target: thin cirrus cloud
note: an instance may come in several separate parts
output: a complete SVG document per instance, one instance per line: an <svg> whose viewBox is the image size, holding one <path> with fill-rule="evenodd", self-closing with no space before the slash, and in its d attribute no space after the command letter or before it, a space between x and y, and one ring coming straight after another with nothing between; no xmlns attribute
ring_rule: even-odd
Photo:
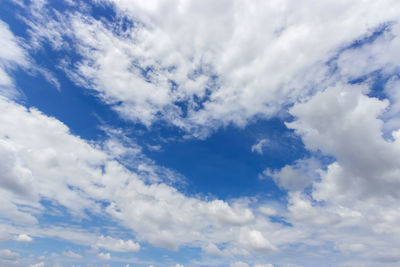
<svg viewBox="0 0 400 267"><path fill-rule="evenodd" d="M15 83L9 73L10 71L18 66L28 66L29 64L25 50L20 46L19 41L13 34L10 30L7 24L0 20L0 37L1 35L0 46L3 48L0 53L0 90L1 94L10 97L14 97L18 94L15 89Z"/></svg>
<svg viewBox="0 0 400 267"><path fill-rule="evenodd" d="M18 21L26 26L24 37L14 34L12 22L0 22L0 41L3 48L0 53L0 179L2 242L24 242L28 250L0 249L0 263L27 266L46 266L62 259L79 263L134 264L140 266L293 266L397 266L399 262L400 211L398 207L400 182L399 86L399 35L398 16L400 9L398 1L282 1L244 3L240 1L97 1L91 3L65 1L65 11L47 1L19 2ZM167 125L181 130L174 139L207 140L212 134L231 126L243 129L256 120L275 118L284 122L287 132L300 137L307 152L296 160L260 167L259 184L271 178L281 196L268 197L250 194L226 200L203 192L190 192L178 182L191 180L144 154L146 149L154 154L162 154L169 144L131 138L118 125L98 125L105 137L87 141L62 121L58 113L51 114L27 104L32 94L26 94L26 103L16 96L18 80L12 75L18 66L36 68L47 82L60 89L60 94L71 86L95 95L95 101L115 111L126 122L143 126L143 132ZM39 258L26 257L32 244L56 241L63 243L63 249ZM50 69L37 67L41 53L56 54L57 64ZM262 157L269 140L259 138L250 149L253 157ZM103 17L94 12L99 9L111 12ZM70 81L60 83L54 73ZM152 261L145 257L149 250L153 257ZM229 191L229 178L225 185Z"/></svg>

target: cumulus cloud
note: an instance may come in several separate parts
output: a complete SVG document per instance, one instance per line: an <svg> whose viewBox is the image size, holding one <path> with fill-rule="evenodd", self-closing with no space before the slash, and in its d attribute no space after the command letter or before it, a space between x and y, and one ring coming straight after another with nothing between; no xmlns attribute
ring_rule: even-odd
<svg viewBox="0 0 400 267"><path fill-rule="evenodd" d="M259 252L268 251L272 251L277 249L271 244L269 240L264 237L262 233L256 230L246 230L244 228L240 234L240 242L246 246L244 247L249 247L256 251L261 251Z"/></svg>
<svg viewBox="0 0 400 267"><path fill-rule="evenodd" d="M119 252L136 252L140 250L140 245L137 243L130 240L125 241L121 239L113 239L115 238L101 236L98 240L96 244L96 247L101 248L112 251Z"/></svg>
<svg viewBox="0 0 400 267"><path fill-rule="evenodd" d="M21 234L17 236L16 235L15 240L19 242L23 242L28 243L33 241L33 238L26 234Z"/></svg>
<svg viewBox="0 0 400 267"><path fill-rule="evenodd" d="M110 253L100 253L97 255L100 259L105 260L110 260L111 258L111 257Z"/></svg>
<svg viewBox="0 0 400 267"><path fill-rule="evenodd" d="M278 170L274 170L268 169L264 170L260 178L271 177L278 186L284 189L289 190L302 190L310 184L319 177L317 172L320 167L319 162L313 158L307 159L301 159L290 165L285 165L282 169Z"/></svg>
<svg viewBox="0 0 400 267"><path fill-rule="evenodd" d="M400 166L397 160L400 150L397 131L393 131L393 140L384 139L382 132L384 122L379 118L385 111L389 105L389 101L367 96L368 87L359 85L337 85L315 95L310 100L303 103L296 104L290 111L297 119L287 125L299 134L307 148L313 151L320 151L335 158L334 162L328 165L326 170L320 170L320 180L313 182L311 196L298 192L289 194L289 208L291 220L294 224L310 227L310 230L319 235L320 241L327 240L336 244L336 248L346 253L358 253L370 261L379 261L381 265L386 261L378 255L387 255L393 252L393 248L397 242L395 237L400 233L396 225L399 221L398 208L395 204L399 198L398 190L400 183L399 176ZM357 227L361 231L349 232L350 227ZM330 230L325 234L321 232L322 228L326 230L328 226ZM385 235L390 232L392 236ZM373 249L370 244L375 244Z"/></svg>
<svg viewBox="0 0 400 267"><path fill-rule="evenodd" d="M338 161L329 167L324 180L318 186L318 195L323 199L329 196L337 197L348 192L359 196L373 194L390 194L398 197L397 189L400 185L400 181L396 178L400 166L395 159L399 156L400 148L396 138L392 141L385 140L382 136L383 121L377 118L387 109L390 102L383 100L366 96L368 88L361 86L343 86L339 85L316 95L306 103L297 105L291 109L291 113L300 119L286 125L295 129L297 133L301 135L306 147L312 150L320 150L324 153L335 157ZM334 184L327 184L329 180L329 173L335 172Z"/></svg>

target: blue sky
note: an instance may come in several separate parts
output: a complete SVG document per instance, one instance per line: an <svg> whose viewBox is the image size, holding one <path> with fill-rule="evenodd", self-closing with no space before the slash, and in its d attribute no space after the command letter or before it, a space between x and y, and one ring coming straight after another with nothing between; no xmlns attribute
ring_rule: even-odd
<svg viewBox="0 0 400 267"><path fill-rule="evenodd" d="M391 0L346 2L305 0L301 1L282 0L269 2L217 1L142 1L0 0L0 199L0 266L215 266L248 267L339 266L399 266L400 212L398 207L400 183L400 120L399 67L400 29L398 18L400 4Z"/></svg>

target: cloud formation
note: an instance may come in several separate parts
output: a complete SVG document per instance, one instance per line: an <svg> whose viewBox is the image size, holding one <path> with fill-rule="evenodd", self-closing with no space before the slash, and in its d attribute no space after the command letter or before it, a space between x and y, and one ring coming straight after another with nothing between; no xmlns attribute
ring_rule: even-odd
<svg viewBox="0 0 400 267"><path fill-rule="evenodd" d="M101 214L105 213L121 222L125 226L134 230L137 234L136 238L154 245L177 250L180 245L200 246L206 242L225 243L256 251L268 251L275 248L261 232L248 227L257 222L254 212L241 200L231 203L220 200L205 200L186 196L167 184L161 183L146 184L136 173L129 171L110 156L106 150L98 149L99 145L91 144L71 134L66 126L55 119L45 115L33 108L29 110L14 102L1 98L0 109L8 112L1 112L0 116L1 150L7 162L2 168L2 190L3 205L0 211L3 216L20 223L33 224L37 223L36 214L46 211L39 200L46 199L66 208L71 215L84 218L92 214ZM101 236L92 245L98 248L122 252L139 251L140 245L131 240L124 240ZM274 226L265 219L260 218L264 223L264 227L274 228L280 226ZM21 209L21 205L32 208L32 210ZM100 201L107 203L104 209L100 205ZM86 241L87 246L94 241ZM25 131L31 133L27 138Z"/></svg>
<svg viewBox="0 0 400 267"><path fill-rule="evenodd" d="M332 76L327 62L336 57L341 50L385 23L397 20L398 5L397 1L357 1L349 3L304 1L286 1L250 4L239 1L201 1L155 1L150 4L137 1L116 1L113 6L116 11L117 21L110 23L77 13L70 13L53 19L41 14L33 13L37 18L29 23L32 28L32 39L39 43L47 40L57 49L73 45L83 60L73 62L68 56L59 64L77 84L96 91L104 102L113 106L123 117L149 126L157 120L165 120L198 137L204 137L216 128L230 123L243 126L256 117L267 118L278 114L283 107L313 92L315 86L323 86L336 81L336 77ZM345 59L346 53L342 53L339 64ZM314 6L306 10L300 6ZM202 21L201 26L195 21Z"/></svg>
<svg viewBox="0 0 400 267"><path fill-rule="evenodd" d="M245 3L241 1L120 1L68 4L80 7L61 13L46 0L19 4L30 15L20 19L28 26L25 49L6 23L0 22L0 101L0 225L0 241L34 243L41 239L57 239L82 247L87 250L64 249L58 253L75 261L82 261L91 254L98 261L123 261L122 255L136 255L153 247L177 251L184 249L200 251L201 257L183 264L191 266L206 265L255 266L295 266L326 266L397 266L400 261L400 210L398 206L400 195L400 153L399 34L398 16L400 8L398 1L277 1ZM184 137L205 138L222 127L232 125L243 128L256 120L274 117L285 122L287 132L300 137L306 151L301 157L276 167L266 168L259 177L272 179L280 195L273 200L260 195L221 200L218 196L190 194L178 185L180 180L189 179L149 158L139 144L126 136L121 128L103 125L104 140L87 140L80 137L59 119L48 115L36 108L15 101L16 88L12 73L18 66L29 67L30 57L45 47L59 53L57 69L75 84L94 94L100 102L116 111L124 120L144 125L148 131L159 122L182 130ZM3 248L0 252L0 263L45 266L45 259L24 259L22 253ZM114 12L113 19L91 15L92 7L108 8ZM269 139L259 139L250 149L261 157ZM85 228L81 225L101 219L113 226ZM51 72L37 70L55 87L61 86ZM60 224L42 224L46 216L66 221ZM151 144L146 149L162 153L161 144Z"/></svg>
<svg viewBox="0 0 400 267"><path fill-rule="evenodd" d="M24 49L20 46L19 41L10 30L7 24L0 20L0 45L2 48L0 52L0 93L9 97L15 97L17 93L15 90L15 83L13 79L10 75L10 70L14 69L18 66L28 66L28 61L26 53Z"/></svg>

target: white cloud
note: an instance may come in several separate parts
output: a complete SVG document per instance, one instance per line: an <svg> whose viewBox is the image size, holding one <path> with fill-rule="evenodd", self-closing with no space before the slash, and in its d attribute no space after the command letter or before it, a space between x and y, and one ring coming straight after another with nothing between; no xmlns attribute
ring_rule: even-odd
<svg viewBox="0 0 400 267"><path fill-rule="evenodd" d="M382 114L382 119L386 122L383 126L383 133L391 133L396 130L400 128L400 94L398 89L400 88L400 80L396 75L387 82L385 86L384 91L387 95L391 104L390 105L384 114Z"/></svg>
<svg viewBox="0 0 400 267"><path fill-rule="evenodd" d="M236 263L232 263L231 262L230 267L249 267L251 266L246 263L242 262L234 262Z"/></svg>
<svg viewBox="0 0 400 267"><path fill-rule="evenodd" d="M169 1L154 1L150 4L139 1L115 1L117 15L131 18L136 22L134 27L125 30L77 13L58 16L59 22L34 10L33 13L39 19L28 22L32 29L32 35L38 43L48 40L56 50L67 44L63 39L66 34L73 40L73 45L84 59L78 62L63 61L62 67L73 80L79 84L95 90L105 102L112 105L123 117L150 125L156 120L163 119L197 136L203 137L216 127L233 123L242 127L255 117L269 117L277 114L283 106L309 94L318 85L330 82L329 68L325 63L342 49L384 23L398 20L399 2L390 0L341 2L333 1L316 2L312 0L301 2L290 1L246 3L239 1ZM188 111L183 111L178 103L184 103ZM301 6L314 6L305 9ZM195 21L202 21L201 26Z"/></svg>
<svg viewBox="0 0 400 267"><path fill-rule="evenodd" d="M32 242L33 240L33 238L26 234L21 234L15 237L16 242L17 241L20 242Z"/></svg>
<svg viewBox="0 0 400 267"><path fill-rule="evenodd" d="M374 40L367 42L359 47L352 48L344 51L337 60L337 66L338 64L340 74L349 80L358 78L377 70L381 70L386 74L391 74L398 68L399 56L396 52L400 47L400 40L399 36L400 30L400 25L397 23L388 23L386 27L380 35Z"/></svg>
<svg viewBox="0 0 400 267"><path fill-rule="evenodd" d="M0 258L3 260L13 260L18 259L20 255L19 254L8 249L3 249L1 250L0 251Z"/></svg>
<svg viewBox="0 0 400 267"><path fill-rule="evenodd" d="M111 258L111 257L110 253L99 253L98 256L100 259L105 260L110 260Z"/></svg>
<svg viewBox="0 0 400 267"><path fill-rule="evenodd" d="M107 145L89 143L84 140L70 134L67 127L55 119L44 115L34 108L29 110L11 101L0 98L0 133L0 152L4 154L1 169L3 174L1 188L2 205L0 211L3 216L21 223L34 224L36 214L48 212L39 202L42 197L64 207L73 217L87 217L87 211L96 214L107 214L112 220L116 219L124 226L132 229L136 234L137 241L145 241L157 246L173 249L183 245L189 245L202 247L211 241L217 244L227 243L239 250L262 250L268 248L269 244L260 232L250 232L242 227L256 223L258 219L245 201L239 200L228 202L220 200L205 200L186 196L173 187L161 182L152 183L134 172L130 171L113 159L117 154ZM86 245L114 251L136 251L140 248L139 244L131 240L123 240L110 237L98 237L77 230L50 227L45 230L32 225L27 233L34 236L55 237ZM254 237L248 244L235 232ZM265 219L263 227L271 230L275 227ZM97 199L110 204L104 208L99 207ZM136 149L133 155L140 158L140 153ZM19 204L23 204L23 210Z"/></svg>
<svg viewBox="0 0 400 267"><path fill-rule="evenodd" d="M33 42L50 41L55 50L65 48L64 34L72 38L72 45L83 58L80 62L63 61L61 65L73 81L98 92L100 98L115 108L123 117L149 125L158 119L166 120L190 133L203 137L217 127L231 123L244 127L253 118L274 116L287 104L295 103L289 111L296 119L286 125L301 136L307 150L334 157L334 162L319 170L318 180L314 170L321 168L311 159L302 159L275 171L265 170L281 188L288 189L287 209L273 209L267 205L257 206L256 200L243 199L227 201L187 196L166 182L159 173L169 171L144 158L139 145L125 144L113 136L104 143L89 142L71 134L65 125L33 108L29 109L0 97L0 180L1 216L24 225L29 235L58 237L69 241L112 251L137 251L140 247L136 241L101 236L52 226L45 231L36 225L38 214L48 212L39 200L46 199L66 208L73 217L87 218L88 213L106 216L135 232L135 240L170 249L177 249L181 246L201 247L207 254L230 257L234 256L265 255L277 258L287 266L290 257L295 249L309 260L319 261L318 253L334 254L339 265L369 266L397 264L400 229L399 202L400 148L398 79L394 78L384 87L390 101L367 97L368 87L345 85L348 80L380 69L387 74L397 68L399 27L394 22L392 29L370 44L337 52L355 40L364 37L383 23L398 20L399 1L312 1L304 2L286 1L251 4L238 1L179 1L174 4L163 1L119 1L116 5L119 14L133 17L137 23L135 27L116 34L112 26L78 13L64 15L59 22L44 16L42 21L31 21ZM14 64L23 64L23 52L13 58L0 54L1 64L0 83L13 84L7 69ZM9 44L18 44L5 24L0 24L0 33ZM331 78L325 62L337 55L337 73ZM262 153L262 140L251 148L253 152ZM283 223L270 221L271 214L281 218ZM183 112L177 102L186 104L189 112ZM123 164L133 162L134 169L126 169ZM110 258L110 253L99 253L99 257ZM391 133L392 139L384 138L383 133ZM323 90L339 80L344 82ZM171 79L178 85L171 89ZM307 186L312 192L301 192ZM107 203L105 208L98 202Z"/></svg>
<svg viewBox="0 0 400 267"><path fill-rule="evenodd" d="M313 158L309 158L307 159L301 159L296 161L291 165L286 165L279 170L274 170L268 169L264 170L262 175L260 177L262 178L267 177L271 177L278 186L284 189L289 190L302 190L309 185L319 177L317 171L319 170L320 166L319 162Z"/></svg>
<svg viewBox="0 0 400 267"><path fill-rule="evenodd" d="M214 244L212 243L207 244L204 248L202 248L203 251L209 255L216 256L222 256L223 254L223 252Z"/></svg>
<svg viewBox="0 0 400 267"><path fill-rule="evenodd" d="M249 247L255 251L264 252L268 252L276 250L276 249L271 243L268 239L266 239L260 231L254 230L242 229L240 235L240 241L245 247Z"/></svg>
<svg viewBox="0 0 400 267"><path fill-rule="evenodd" d="M304 92L289 92L294 88L299 89L321 77L316 67L323 69L322 63L329 58L334 50L364 34L369 29L365 27L365 20L371 25L376 25L396 18L396 12L383 12L377 14L370 9L370 4L375 3L355 2L349 3L325 2L306 10L297 7L301 4L290 1L248 4L238 1L217 3L210 1L199 3L195 1L181 1L179 6L155 0L151 5L140 2L118 1L116 6L143 22L149 27L140 29L136 39L139 47L142 41L149 48L141 50L146 57L151 51L155 58L146 58L146 62L152 62L156 58L161 61L177 67L177 74L182 75L191 71L186 65L190 57L194 64L210 64L220 77L218 86L211 94L210 101L206 101L204 110L194 112L190 119L198 124L211 123L215 120L245 124L248 118L257 114L270 114L278 109L283 102ZM390 6L396 11L393 0L379 3L383 6ZM201 27L192 20L194 16L206 24ZM190 94L177 76L176 81ZM202 84L196 88L198 92L204 91ZM313 5L314 1L310 1L304 5ZM318 47L312 45L318 42Z"/></svg>
<svg viewBox="0 0 400 267"><path fill-rule="evenodd" d="M367 88L360 86L337 86L318 94L306 103L297 105L291 109L291 113L300 119L287 125L301 135L306 147L312 150L320 150L324 153L335 157L338 161L330 167L326 173L336 172L335 181L328 180L329 175L318 185L318 189L314 196L323 199L329 196L337 197L348 192L357 196L375 194L381 195L382 193L397 196L397 190L400 185L400 181L396 178L398 173L400 174L400 166L395 159L400 155L400 148L397 139L393 142L385 140L382 136L383 121L377 118L386 110L389 104L387 100L382 101L365 95Z"/></svg>
<svg viewBox="0 0 400 267"><path fill-rule="evenodd" d="M45 265L45 263L43 262L39 262L41 263L31 264L30 267L44 267Z"/></svg>
<svg viewBox="0 0 400 267"><path fill-rule="evenodd" d="M10 97L14 97L18 94L14 87L14 82L12 77L10 76L9 71L17 66L28 66L28 62L26 53L20 45L18 40L9 29L7 24L0 20L0 47L2 47L0 54L0 94Z"/></svg>
<svg viewBox="0 0 400 267"><path fill-rule="evenodd" d="M397 243L397 238L400 233L397 201L394 194L383 197L379 192L383 187L376 187L378 199L366 199L358 201L355 196L362 196L372 190L368 184L363 184L357 177L353 182L346 173L358 168L358 153L352 165L342 164L341 153L350 159L351 149L358 145L356 140L346 140L349 136L360 139L359 135L349 135L356 127L369 127L374 130L379 110L383 110L387 103L363 95L361 88L331 88L307 102L310 106L306 109L299 104L292 109L298 119L288 125L300 132L307 147L314 145L324 153L334 154L338 161L321 173L321 180L313 183L312 198L299 192L289 194L288 212L280 211L273 205L263 205L263 210L251 209L244 199L228 202L220 200L207 200L186 196L171 186L163 183L144 183L135 172L129 171L112 159L116 154L109 149L102 150L102 144L92 144L69 133L68 128L57 120L44 115L35 109L27 109L13 102L1 98L0 107L0 119L1 152L8 163L1 165L2 173L13 177L14 184L1 183L2 216L22 222L16 214L30 218L47 211L38 201L43 196L67 208L73 216L87 216L83 208L110 218L133 230L136 235L135 239L157 246L173 249L183 246L201 247L207 253L226 257L239 256L248 256L254 253L262 255L284 255L287 245L302 242L309 245L331 242L344 253L348 251L361 251L361 260L371 248L368 244L377 244L376 253L371 253L367 260L374 256L380 259L385 256L382 251L391 252ZM75 243L115 251L135 251L138 247L135 241L91 234L81 229L53 227L42 229L37 225L22 227L28 235L51 238L60 238ZM320 125L335 125L335 119L341 114L349 123L340 124L342 130L326 139L336 143L329 144L317 135L310 140L308 134L314 133L313 127L317 127L319 134L324 133ZM320 97L326 97L325 103L331 108L325 111L333 114L329 124L317 119L324 111L319 109ZM390 184L391 166L395 166L397 157L383 157L390 160L386 166L387 173L381 171L382 182ZM279 216L294 226L290 227L268 221L269 214ZM376 133L380 141L363 143L362 148L389 143ZM337 190L342 178L349 187L356 185L352 190ZM396 152L397 142L391 143L394 148L382 150L383 154ZM11 234L21 233L22 229L5 226ZM99 200L110 203L104 210L93 200ZM368 140L371 130L361 129L362 137ZM360 232L345 230L352 226L357 226ZM326 201L324 207L317 204L314 199ZM13 203L22 203L32 209L24 209ZM349 152L337 151L337 147L347 148ZM361 110L360 102L368 106ZM340 112L341 108L349 109L349 112ZM390 231L391 237L382 239ZM359 118L365 121L357 124ZM364 159L369 159L369 155L364 155ZM79 206L74 205L79 198ZM26 223L35 223L27 219ZM372 175L368 181L375 179ZM346 142L346 146L339 143ZM31 133L28 137L25 132Z"/></svg>
<svg viewBox="0 0 400 267"><path fill-rule="evenodd" d="M160 151L162 149L161 145L147 145L147 148L152 151Z"/></svg>
<svg viewBox="0 0 400 267"><path fill-rule="evenodd" d="M251 147L251 151L254 152L258 153L259 154L263 154L263 151L264 147L268 145L269 141L270 140L264 139L259 140L256 144L255 144Z"/></svg>
<svg viewBox="0 0 400 267"><path fill-rule="evenodd" d="M60 90L60 84L56 77L48 70L35 63L26 50L27 45L22 41L23 39L15 36L10 30L7 24L0 20L0 46L2 47L2 51L0 51L0 94L7 97L12 98L18 97L19 93L15 85L12 73L17 67L21 67L31 75L36 75L40 74L42 76L51 84L59 90Z"/></svg>
<svg viewBox="0 0 400 267"><path fill-rule="evenodd" d="M26 56L26 52L22 49L17 38L13 34L6 23L0 20L0 36L2 37L0 43L3 48L0 53L0 60L2 65L6 67L9 64L25 65L28 64Z"/></svg>
<svg viewBox="0 0 400 267"><path fill-rule="evenodd" d="M258 208L260 212L268 216L275 215L278 213L276 210L270 207L266 206L261 206Z"/></svg>
<svg viewBox="0 0 400 267"><path fill-rule="evenodd" d="M368 91L367 87L361 86L338 85L315 95L307 102L296 104L290 111L297 119L287 125L299 134L307 148L314 151L318 150L327 155L333 156L336 160L328 166L326 170L320 170L320 181L313 181L311 197L301 193L290 193L289 200L290 221L299 227L305 227L309 232L314 234L314 243L331 242L344 253L353 255L354 265L360 264L362 257L367 261L380 265L387 263L392 259L393 247L397 247L400 230L397 225L400 220L397 204L400 196L398 192L400 184L399 176L400 172L400 165L397 159L400 155L400 144L397 138L397 132L393 132L394 141L383 139L382 132L384 122L379 118L387 109L389 102L365 95ZM352 227L357 227L358 231L351 231ZM385 235L390 232L390 236Z"/></svg>
<svg viewBox="0 0 400 267"><path fill-rule="evenodd" d="M62 254L68 257L77 259L81 259L83 258L82 255L79 254L75 252L71 251L65 251L63 252L62 253Z"/></svg>
<svg viewBox="0 0 400 267"><path fill-rule="evenodd" d="M101 236L98 240L96 244L96 247L101 248L112 251L119 252L136 252L140 250L140 246L138 243L134 242L131 240L127 240L125 241L121 239L113 239L115 238Z"/></svg>

